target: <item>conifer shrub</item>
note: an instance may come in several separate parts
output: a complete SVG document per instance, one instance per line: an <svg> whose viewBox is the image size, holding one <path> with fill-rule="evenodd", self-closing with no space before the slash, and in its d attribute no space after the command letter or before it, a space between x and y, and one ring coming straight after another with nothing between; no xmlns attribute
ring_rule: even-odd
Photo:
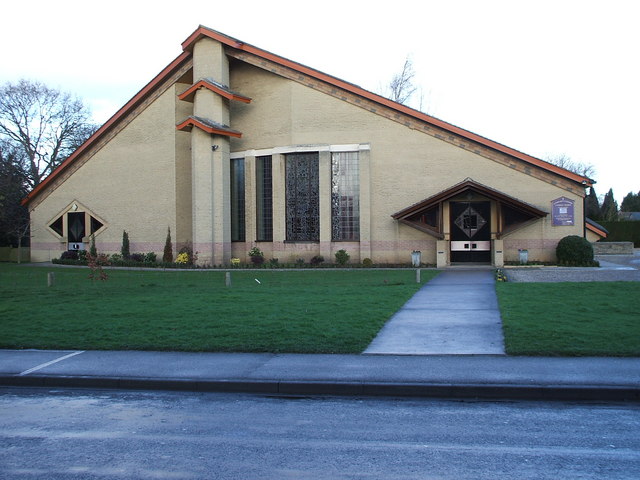
<svg viewBox="0 0 640 480"><path fill-rule="evenodd" d="M95 242L95 237L93 233L90 236L90 246L89 253L92 257L96 258L97 256L97 250Z"/></svg>
<svg viewBox="0 0 640 480"><path fill-rule="evenodd" d="M128 233L125 231L123 231L122 243L121 250L121 254L124 259L128 259L130 256L130 246Z"/></svg>
<svg viewBox="0 0 640 480"><path fill-rule="evenodd" d="M599 266L598 262L594 262L594 254L592 244L582 237L575 235L571 235L561 239L556 248L556 256L560 265L569 266Z"/></svg>
<svg viewBox="0 0 640 480"><path fill-rule="evenodd" d="M166 263L172 263L173 261L173 251L171 239L170 227L168 227L168 230L164 248L163 255L163 262Z"/></svg>

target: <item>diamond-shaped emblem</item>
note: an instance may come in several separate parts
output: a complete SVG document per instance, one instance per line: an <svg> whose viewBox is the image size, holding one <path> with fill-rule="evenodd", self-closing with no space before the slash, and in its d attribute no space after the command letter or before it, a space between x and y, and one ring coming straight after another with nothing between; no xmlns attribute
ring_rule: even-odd
<svg viewBox="0 0 640 480"><path fill-rule="evenodd" d="M459 228L471 239L487 222L474 208L469 205L454 221L455 225Z"/></svg>

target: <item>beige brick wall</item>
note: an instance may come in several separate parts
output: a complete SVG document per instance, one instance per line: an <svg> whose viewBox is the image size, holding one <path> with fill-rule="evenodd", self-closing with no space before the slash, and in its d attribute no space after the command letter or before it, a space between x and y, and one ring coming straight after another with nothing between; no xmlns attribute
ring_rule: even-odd
<svg viewBox="0 0 640 480"><path fill-rule="evenodd" d="M323 254L329 262L337 249L346 248L354 262L368 256L376 262L409 263L411 250L421 250L424 262L436 264L436 238L391 219L392 214L469 178L549 212L551 200L563 196L575 201L576 226L570 227L552 227L550 216L504 237L504 261L517 261L519 248L528 248L530 260L552 260L557 240L567 235L582 235L582 200L580 188L544 171L441 132L373 105L370 101L327 88L301 75L285 78L257 67L233 60L229 80L232 89L253 99L251 103L230 102L229 126L242 132L242 139L230 139L230 151L255 155L254 150L307 146L349 145L368 145L361 153L361 233L362 243L331 243L327 226L329 198L323 198L322 214L324 221L323 242L315 244L284 243L283 209L284 193L282 157L274 154L274 242L258 244L268 258L277 257L283 262ZM119 252L123 229L130 233L131 251L162 253L167 226L171 227L174 243L194 241L193 234L200 226L194 224L193 195L200 175L193 175L192 133L176 131L175 126L193 112L193 104L175 98L190 85L176 84L150 103L130 123L32 211L32 260L42 262L57 256L66 248L46 226L75 201L104 221L106 226L96 238L98 249L104 252ZM247 242L230 246L232 256L245 259L254 238L248 237ZM208 42L203 50L219 55L218 46ZM323 178L321 190L328 195L329 178ZM329 176L325 154L322 172L324 177ZM201 71L218 67L219 58L211 65L205 65ZM249 196L254 187L247 181ZM217 202L226 201L223 192ZM226 233L218 243L226 243Z"/></svg>
<svg viewBox="0 0 640 480"><path fill-rule="evenodd" d="M468 149L462 149L448 141L437 138L308 87L298 82L285 80L273 74L248 65L244 65L231 73L232 88L255 99L250 105L232 104L233 127L243 132L243 139L232 139L232 152L281 146L347 144L368 142L370 146L371 232L371 254L375 261L394 262L409 262L411 250L422 250L424 261L436 264L436 238L395 221L392 214L469 178L533 205L546 212L551 212L551 200L563 196L575 201L576 226L572 227L552 227L550 214L536 223L504 237L504 261L515 261L518 257L518 248L529 248L529 258L552 261L556 242L565 235L582 235L582 197L534 176L529 175Z"/></svg>
<svg viewBox="0 0 640 480"><path fill-rule="evenodd" d="M186 191L176 196L176 190L184 190L185 176L191 176L183 157L176 163L176 148L184 148L185 134L188 141L189 134L175 131L177 109L176 94L184 88L172 87L152 103L114 138L93 156L31 212L32 226L32 261L46 261L59 256L66 247L55 234L48 229L49 222L64 213L74 201L81 205L80 211L85 208L105 222L105 226L96 237L96 245L100 252L111 253L120 251L123 229L129 233L131 252L157 252L161 257L168 226L172 229L173 241L189 240L188 224L181 223L180 228L176 228L176 212L190 210L189 200L185 199Z"/></svg>

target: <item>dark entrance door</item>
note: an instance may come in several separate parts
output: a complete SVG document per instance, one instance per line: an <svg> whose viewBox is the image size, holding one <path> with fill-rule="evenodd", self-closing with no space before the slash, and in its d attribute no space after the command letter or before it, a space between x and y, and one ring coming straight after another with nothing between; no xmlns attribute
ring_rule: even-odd
<svg viewBox="0 0 640 480"><path fill-rule="evenodd" d="M490 202L450 202L451 260L453 262L491 262L491 226L490 215L491 211Z"/></svg>

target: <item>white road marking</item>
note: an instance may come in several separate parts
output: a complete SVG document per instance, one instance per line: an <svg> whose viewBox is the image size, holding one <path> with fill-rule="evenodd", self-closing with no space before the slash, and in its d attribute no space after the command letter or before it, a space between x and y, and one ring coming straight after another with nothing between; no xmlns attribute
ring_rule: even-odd
<svg viewBox="0 0 640 480"><path fill-rule="evenodd" d="M83 351L79 351L69 354L48 362L39 365L30 369L24 371L19 374L19 376L23 376L51 365L61 361L80 354L85 352Z"/></svg>

